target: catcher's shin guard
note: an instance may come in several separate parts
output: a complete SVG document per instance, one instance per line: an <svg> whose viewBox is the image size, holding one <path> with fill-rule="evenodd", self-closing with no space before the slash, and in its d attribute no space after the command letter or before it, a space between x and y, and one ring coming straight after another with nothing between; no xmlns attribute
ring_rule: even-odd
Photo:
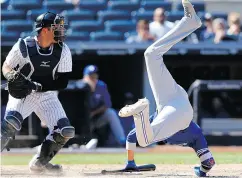
<svg viewBox="0 0 242 178"><path fill-rule="evenodd" d="M5 149L10 141L10 140L14 139L15 133L21 129L21 125L23 121L23 117L22 116L19 112L15 111L9 111L6 116L2 121L1 124L1 152Z"/></svg>
<svg viewBox="0 0 242 178"><path fill-rule="evenodd" d="M75 131L74 127L71 126L68 119L66 118L61 118L57 123L57 129L53 132L52 137L53 140L54 141L45 139L41 146L39 153L31 160L30 165L30 169L34 171L36 171L44 169L48 167L49 162L59 151L65 144L69 139L74 137L75 135Z"/></svg>

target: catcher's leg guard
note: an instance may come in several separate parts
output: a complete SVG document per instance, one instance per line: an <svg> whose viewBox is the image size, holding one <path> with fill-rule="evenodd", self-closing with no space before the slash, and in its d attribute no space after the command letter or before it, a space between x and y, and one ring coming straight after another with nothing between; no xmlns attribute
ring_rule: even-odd
<svg viewBox="0 0 242 178"><path fill-rule="evenodd" d="M63 118L57 121L57 127L53 132L50 139L45 139L40 148L39 152L34 157L31 161L29 165L31 171L40 172L45 170L46 169L52 171L59 171L62 169L61 166L57 165L53 165L48 162L58 153L58 152L65 144L69 139L74 137L75 135L75 129L74 127L70 125L69 121L67 118Z"/></svg>
<svg viewBox="0 0 242 178"><path fill-rule="evenodd" d="M1 125L1 152L6 148L8 144L11 139L14 139L15 133L21 129L21 125L23 121L23 117L22 116L19 112L15 111L9 111L4 119L2 120Z"/></svg>

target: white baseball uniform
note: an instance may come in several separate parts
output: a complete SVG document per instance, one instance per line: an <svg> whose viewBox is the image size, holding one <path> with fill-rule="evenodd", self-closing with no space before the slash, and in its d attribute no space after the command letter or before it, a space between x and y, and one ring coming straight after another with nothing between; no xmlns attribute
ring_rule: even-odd
<svg viewBox="0 0 242 178"><path fill-rule="evenodd" d="M191 18L187 17L183 17L178 24L164 36L149 47L147 49L145 52L145 59L148 75L149 80L151 87L156 103L158 114L150 125L149 118L149 107L147 106L143 111L138 114L134 115L134 120L136 128L136 134L139 145L144 147L155 142L161 141L166 139L178 132L178 131L183 130L188 127L190 123L193 118L193 110L188 98L188 96L184 89L179 85L174 80L164 63L163 59L163 55L174 45L190 34L194 31L201 26L201 22L199 18L195 15ZM131 143L127 142L126 148L129 150L133 150L135 147L135 143Z"/></svg>
<svg viewBox="0 0 242 178"><path fill-rule="evenodd" d="M56 91L47 91L45 92L33 92L24 99L16 99L9 95L9 100L6 109L6 113L9 111L17 111L21 114L24 119L29 116L34 111L38 117L48 126L50 130L53 130L54 126L56 126L58 120L62 118L67 118L64 110L58 98ZM63 43L62 51L61 53L61 57L58 63L55 67L53 71L53 77L56 72L61 73L72 72L72 58L70 50L67 45ZM13 69L18 66L20 70L26 63L31 63L30 57L23 58L21 52L20 52L18 43L16 43L11 50L8 55L6 59L6 64ZM50 54L44 54L40 53L39 48L36 41L37 52L42 56L51 55L53 51L53 46L50 47ZM30 75L27 77L31 79L31 75L35 70L32 64L31 66L31 70ZM48 61L46 62L43 61L41 65L43 64L43 67L48 67Z"/></svg>

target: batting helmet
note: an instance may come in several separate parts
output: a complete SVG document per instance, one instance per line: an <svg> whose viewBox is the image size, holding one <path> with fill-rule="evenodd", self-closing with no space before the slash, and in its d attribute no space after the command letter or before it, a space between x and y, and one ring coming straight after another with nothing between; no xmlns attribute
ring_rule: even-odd
<svg viewBox="0 0 242 178"><path fill-rule="evenodd" d="M63 42L64 40L66 35L65 34L66 31L65 26L65 21L64 17L58 14L56 14L51 12L47 12L38 16L35 22L35 30L36 32L40 30L45 27L49 27L53 30L54 34L54 40L57 42Z"/></svg>

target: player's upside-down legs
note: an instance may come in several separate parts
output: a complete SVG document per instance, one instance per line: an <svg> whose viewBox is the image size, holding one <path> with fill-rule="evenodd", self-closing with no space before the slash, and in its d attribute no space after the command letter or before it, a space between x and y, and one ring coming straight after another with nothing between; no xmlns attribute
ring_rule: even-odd
<svg viewBox="0 0 242 178"><path fill-rule="evenodd" d="M145 58L149 80L156 103L157 107L157 115L151 124L149 120L149 101L146 99L141 99L135 104L126 106L120 110L119 114L121 117L125 117L133 115L136 128L128 134L126 147L128 154L128 161L126 169L137 169L134 159L134 152L136 145L136 139L141 147L145 147L151 144L159 141L163 141L166 143L192 147L195 151L201 162L201 166L194 168L196 175L201 177L206 175L206 174L215 164L213 157L209 150L205 139L199 126L192 122L193 116L193 110L185 90L176 83L167 69L163 61L163 54L167 52L170 48L201 26L201 22L189 0L183 0L184 12L184 16L178 24L169 32L165 36L158 40L148 48L145 53Z"/></svg>

